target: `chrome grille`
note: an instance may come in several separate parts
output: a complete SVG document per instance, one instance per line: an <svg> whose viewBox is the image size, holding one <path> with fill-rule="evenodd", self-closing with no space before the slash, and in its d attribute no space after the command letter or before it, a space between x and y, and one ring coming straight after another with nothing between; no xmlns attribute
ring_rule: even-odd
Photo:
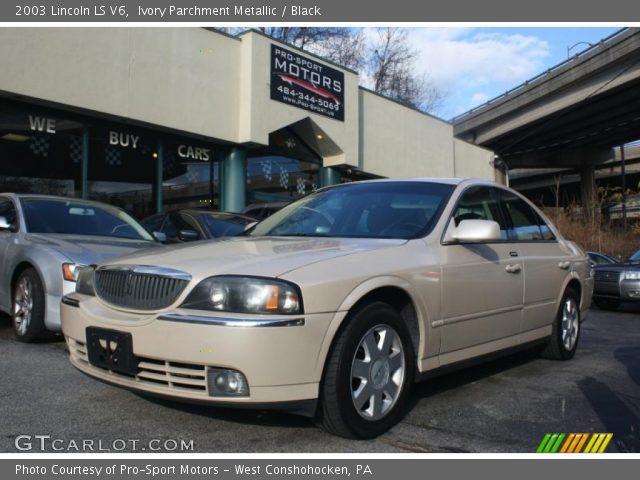
<svg viewBox="0 0 640 480"><path fill-rule="evenodd" d="M596 269L594 274L595 278L595 281L601 282L605 282L618 283L620 276L620 272L616 271L604 270Z"/></svg>
<svg viewBox="0 0 640 480"><path fill-rule="evenodd" d="M139 310L156 310L168 307L175 302L192 277L184 272L165 268L141 266L117 267L106 267L97 268L95 275L95 289L97 296L107 303L118 307Z"/></svg>

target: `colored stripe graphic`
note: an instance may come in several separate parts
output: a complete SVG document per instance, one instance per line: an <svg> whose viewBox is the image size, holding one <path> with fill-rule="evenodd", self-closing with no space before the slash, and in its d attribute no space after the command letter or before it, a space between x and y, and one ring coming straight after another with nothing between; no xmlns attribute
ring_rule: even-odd
<svg viewBox="0 0 640 480"><path fill-rule="evenodd" d="M538 453L603 453L613 437L613 433L571 433L567 434L563 433L546 433L536 451Z"/></svg>

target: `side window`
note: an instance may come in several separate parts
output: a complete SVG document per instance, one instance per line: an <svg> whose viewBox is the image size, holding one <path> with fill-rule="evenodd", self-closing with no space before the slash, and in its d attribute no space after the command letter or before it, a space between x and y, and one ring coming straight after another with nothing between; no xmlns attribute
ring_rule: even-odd
<svg viewBox="0 0 640 480"><path fill-rule="evenodd" d="M498 200L493 188L482 186L472 187L465 191L459 201L453 216L456 227L462 220L479 219L496 221L500 226L502 240L508 240L508 227L501 214Z"/></svg>
<svg viewBox="0 0 640 480"><path fill-rule="evenodd" d="M554 234L550 228L538 214L534 211L534 214L537 220L541 230L541 233L543 240L556 240L556 238Z"/></svg>
<svg viewBox="0 0 640 480"><path fill-rule="evenodd" d="M13 231L17 231L18 227L17 215L15 207L13 203L10 199L6 198L0 198L0 217L4 217L11 227Z"/></svg>
<svg viewBox="0 0 640 480"><path fill-rule="evenodd" d="M154 215L140 222L143 227L152 233L157 231L161 231L162 224L164 219L164 214L157 214L159 215Z"/></svg>
<svg viewBox="0 0 640 480"><path fill-rule="evenodd" d="M536 213L526 201L514 194L506 191L500 191L500 195L507 215L511 225L510 232L511 238L521 241L536 241L554 239L553 235L549 228ZM542 225L544 225L544 235Z"/></svg>
<svg viewBox="0 0 640 480"><path fill-rule="evenodd" d="M162 227L162 233L166 234L168 238L173 240L177 239L180 231L183 230L193 230L193 227L188 224L182 217L179 213L172 213L167 216L165 221Z"/></svg>

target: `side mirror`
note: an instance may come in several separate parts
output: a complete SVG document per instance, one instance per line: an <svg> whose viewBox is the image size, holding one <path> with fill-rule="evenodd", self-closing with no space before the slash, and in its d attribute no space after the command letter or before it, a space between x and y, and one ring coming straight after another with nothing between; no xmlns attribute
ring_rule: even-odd
<svg viewBox="0 0 640 480"><path fill-rule="evenodd" d="M2 216L0 216L0 231L12 231L13 229L12 225L7 221L6 217Z"/></svg>
<svg viewBox="0 0 640 480"><path fill-rule="evenodd" d="M500 226L496 221L487 220L469 219L471 220L462 220L458 226L452 231L452 240L461 243L472 243L501 240Z"/></svg>
<svg viewBox="0 0 640 480"><path fill-rule="evenodd" d="M160 242L161 243L166 243L167 241L167 236L165 233L158 231L154 231L152 234L156 241Z"/></svg>
<svg viewBox="0 0 640 480"><path fill-rule="evenodd" d="M200 234L197 232L193 230L181 230L178 236L179 240L184 241L182 242L194 241L200 239Z"/></svg>

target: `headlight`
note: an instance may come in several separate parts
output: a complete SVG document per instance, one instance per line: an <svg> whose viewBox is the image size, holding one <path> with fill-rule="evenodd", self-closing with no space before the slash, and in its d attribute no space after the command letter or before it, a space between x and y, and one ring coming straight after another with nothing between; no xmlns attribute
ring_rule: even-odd
<svg viewBox="0 0 640 480"><path fill-rule="evenodd" d="M76 292L81 294L95 296L94 282L95 266L87 266L80 269L77 276Z"/></svg>
<svg viewBox="0 0 640 480"><path fill-rule="evenodd" d="M78 277L79 271L87 265L76 264L74 263L63 263L62 268L63 278L68 281L76 282Z"/></svg>
<svg viewBox="0 0 640 480"><path fill-rule="evenodd" d="M285 281L267 278L231 276L214 276L201 281L191 292L181 306L182 308L240 313L267 314L299 314L303 312L301 295L297 286Z"/></svg>
<svg viewBox="0 0 640 480"><path fill-rule="evenodd" d="M624 277L622 277L626 280L640 280L640 271L625 271L624 273Z"/></svg>

